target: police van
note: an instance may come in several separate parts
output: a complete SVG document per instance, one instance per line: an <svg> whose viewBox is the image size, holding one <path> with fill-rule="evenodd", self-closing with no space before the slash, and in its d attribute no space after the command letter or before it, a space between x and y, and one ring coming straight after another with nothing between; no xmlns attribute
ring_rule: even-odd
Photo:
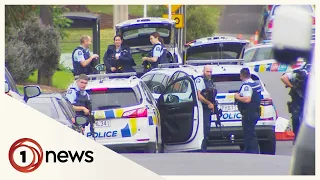
<svg viewBox="0 0 320 180"><path fill-rule="evenodd" d="M243 133L241 119L241 115L235 103L234 93L238 91L242 83L240 79L240 70L245 66L236 63L243 63L243 60L229 59L224 60L188 61L186 65L173 64L163 65L143 75L141 78L151 91L158 102L158 106L161 116L162 134L165 134L162 140L165 143L171 143L164 146L167 151L175 152L188 149L191 150L201 149L201 145L203 138L203 118L202 105L197 96L197 90L195 84L195 79L203 74L204 64L212 64L212 75L218 92L216 99L218 102L218 108L222 110L222 114L219 115L221 121L218 121L217 115L213 114L211 118L211 124L209 142L208 146L238 145L243 149ZM262 89L261 115L256 127L257 134L261 153L266 154L275 154L276 147L275 130L275 122L277 118L277 114L273 105L272 99L266 88L256 72L250 68L253 80L261 85Z"/></svg>
<svg viewBox="0 0 320 180"><path fill-rule="evenodd" d="M175 27L175 21L170 19L154 17L148 17L146 18L142 18L132 19L119 23L115 25L116 30L116 34L122 35L123 39L122 44L130 47L130 51L134 60L137 65L133 68L137 71L137 76L140 77L143 73L142 57L148 56L154 45L151 44L150 39L150 34L154 32L158 32L164 41L164 44L167 50L167 57L169 60L169 62L176 63L182 63L182 53L178 50L176 38L177 30Z"/></svg>
<svg viewBox="0 0 320 180"><path fill-rule="evenodd" d="M92 103L92 114L95 120L94 127L94 132L90 131L90 126L86 126L84 133L86 137L93 139L97 142L105 146L116 150L120 149L131 150L142 150L150 153L161 152L161 137L159 123L160 115L156 105L156 102L152 96L152 95L142 80L136 77L136 73L116 73L112 74L104 74L88 75L90 79L86 88Z"/></svg>

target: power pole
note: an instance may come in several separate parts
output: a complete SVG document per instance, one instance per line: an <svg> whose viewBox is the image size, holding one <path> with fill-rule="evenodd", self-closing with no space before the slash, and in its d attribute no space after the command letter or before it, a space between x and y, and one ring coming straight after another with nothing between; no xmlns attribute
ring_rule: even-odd
<svg viewBox="0 0 320 180"><path fill-rule="evenodd" d="M114 33L115 31L115 25L118 23L125 21L129 19L128 6L129 5L114 5L113 8L113 21Z"/></svg>
<svg viewBox="0 0 320 180"><path fill-rule="evenodd" d="M50 5L40 5L40 16L42 23L48 26L53 26L52 8ZM38 84L49 85L47 86L52 86L52 77L54 73L55 72L48 72L48 71L45 67L40 67L38 70Z"/></svg>

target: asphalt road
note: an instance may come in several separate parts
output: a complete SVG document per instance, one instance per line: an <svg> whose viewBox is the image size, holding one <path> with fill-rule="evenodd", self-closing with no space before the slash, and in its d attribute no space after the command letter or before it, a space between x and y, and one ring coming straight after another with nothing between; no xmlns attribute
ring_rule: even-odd
<svg viewBox="0 0 320 180"><path fill-rule="evenodd" d="M261 5L227 5L229 6L225 6L224 12L223 12L219 22L218 34L221 35L226 35L237 36L237 34L242 34L244 38L248 39L255 34L255 31L260 30L263 7L265 6Z"/></svg>
<svg viewBox="0 0 320 180"><path fill-rule="evenodd" d="M217 147L209 153L174 153L152 154L121 154L124 156L146 168L160 175L288 175L290 166L292 146L293 148L292 141L284 141L282 142L277 142L277 151L276 155L262 155L244 154L240 152L238 147Z"/></svg>

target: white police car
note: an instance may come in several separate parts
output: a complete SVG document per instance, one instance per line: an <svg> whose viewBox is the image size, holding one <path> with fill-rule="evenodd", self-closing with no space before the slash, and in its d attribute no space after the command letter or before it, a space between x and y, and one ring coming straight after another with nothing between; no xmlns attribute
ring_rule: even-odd
<svg viewBox="0 0 320 180"><path fill-rule="evenodd" d="M163 138L162 139L163 142L168 142L171 144L163 146L169 151L194 150L200 149L203 137L203 132L202 107L201 103L198 99L194 80L203 74L203 67L200 63L207 64L223 63L228 65L211 65L213 69L212 73L218 93L215 99L219 102L219 107L223 112L220 120L222 125L221 129L215 125L217 120L216 115L212 115L209 146L230 145L238 145L243 146L243 133L241 121L241 115L235 104L234 93L239 90L242 83L240 79L240 70L245 66L239 65L229 65L233 63L242 62L241 60L232 60L228 59L226 60L187 61L187 64L197 64L201 66L185 65L179 65L172 68L167 68L174 65L168 63L168 67L157 68L152 70L141 77L153 94L154 97L158 99L158 108L161 114L161 121ZM261 153L266 154L275 154L276 145L275 134L275 123L277 116L271 97L257 73L251 69L252 79L260 84L262 88L261 116L256 128Z"/></svg>
<svg viewBox="0 0 320 180"><path fill-rule="evenodd" d="M90 80L86 88L92 103L92 112L95 118L94 130L95 141L112 149L124 148L125 149L142 149L146 152L154 153L160 151L161 151L161 146L157 146L161 143L159 124L160 115L156 106L156 102L148 89L141 79L137 78L134 73L117 73L115 74L105 74L89 75ZM90 126L86 126L84 134L93 140L93 135L90 130Z"/></svg>
<svg viewBox="0 0 320 180"><path fill-rule="evenodd" d="M122 44L130 47L131 54L136 58L135 54L140 54L144 56L145 55L150 52L153 47L150 41L150 34L154 32L158 32L163 39L166 47L169 60L174 63L182 63L182 55L178 49L175 34L177 30L175 27L175 21L170 19L154 17L148 17L146 18L141 18L133 19L122 22L115 25L116 33L123 36L123 40ZM137 65L135 68L139 75L143 71L143 66L137 63ZM135 59L135 62L140 62L142 57L137 57L140 59Z"/></svg>

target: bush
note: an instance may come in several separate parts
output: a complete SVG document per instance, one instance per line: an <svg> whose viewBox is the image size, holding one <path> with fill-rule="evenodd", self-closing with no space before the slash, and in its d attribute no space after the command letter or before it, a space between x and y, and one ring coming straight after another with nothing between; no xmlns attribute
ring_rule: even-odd
<svg viewBox="0 0 320 180"><path fill-rule="evenodd" d="M46 67L48 69L57 69L59 64L60 50L60 36L58 31L52 27L42 24L38 16L34 15L27 21L23 23L21 29L14 28L10 29L10 34L6 46L6 56L5 61L8 69L12 74L14 79L19 82L26 80L30 76L32 72L42 67ZM13 53L18 52L16 55Z"/></svg>
<svg viewBox="0 0 320 180"><path fill-rule="evenodd" d="M186 41L188 42L194 39L201 38L207 36L212 36L215 30L218 23L215 23L211 21L212 16L211 18L212 13L208 12L211 10L205 6L201 6L189 5L191 6L187 6L187 12L186 16L187 20L187 34Z"/></svg>

